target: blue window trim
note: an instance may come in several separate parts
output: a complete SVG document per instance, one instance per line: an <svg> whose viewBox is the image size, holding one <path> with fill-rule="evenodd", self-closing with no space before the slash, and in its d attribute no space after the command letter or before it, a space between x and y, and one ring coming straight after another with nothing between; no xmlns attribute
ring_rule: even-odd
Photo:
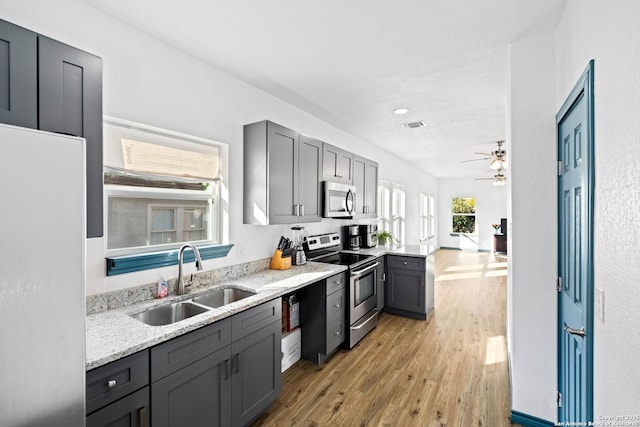
<svg viewBox="0 0 640 427"><path fill-rule="evenodd" d="M106 258L106 275L110 276L128 273L178 264L178 255L179 249L144 253ZM198 249L203 260L224 257L226 256L233 246L233 244L215 245L199 246ZM184 251L184 262L193 262L195 257L192 251Z"/></svg>

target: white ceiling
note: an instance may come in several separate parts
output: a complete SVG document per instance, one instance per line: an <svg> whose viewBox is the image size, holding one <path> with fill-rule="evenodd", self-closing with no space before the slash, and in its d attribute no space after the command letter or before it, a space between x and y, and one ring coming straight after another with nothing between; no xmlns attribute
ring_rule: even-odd
<svg viewBox="0 0 640 427"><path fill-rule="evenodd" d="M269 0L185 0L177 1L141 0L122 2L107 0L84 0L104 11L312 114L333 125L396 154L437 177L492 176L487 161L460 163L477 157L474 152L490 152L496 148L495 141L505 139L508 44L513 41L554 30L566 0ZM424 119L426 127L415 129L403 128L400 123ZM405 116L395 116L391 110L401 106L411 110Z"/></svg>

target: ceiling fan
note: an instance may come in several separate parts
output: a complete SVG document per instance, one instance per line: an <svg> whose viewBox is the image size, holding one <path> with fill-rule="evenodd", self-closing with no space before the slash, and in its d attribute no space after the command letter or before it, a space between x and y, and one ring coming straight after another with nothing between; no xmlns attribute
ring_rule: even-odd
<svg viewBox="0 0 640 427"><path fill-rule="evenodd" d="M498 148L490 153L484 153L476 152L475 154L486 156L482 158L462 161L463 163L470 162L486 160L491 160L489 167L493 170L503 170L507 168L506 151L502 147L504 141L497 141Z"/></svg>
<svg viewBox="0 0 640 427"><path fill-rule="evenodd" d="M476 180L493 180L493 185L496 186L502 186L506 184L507 178L503 173L503 169L498 169L496 174L493 177L489 178L476 178Z"/></svg>

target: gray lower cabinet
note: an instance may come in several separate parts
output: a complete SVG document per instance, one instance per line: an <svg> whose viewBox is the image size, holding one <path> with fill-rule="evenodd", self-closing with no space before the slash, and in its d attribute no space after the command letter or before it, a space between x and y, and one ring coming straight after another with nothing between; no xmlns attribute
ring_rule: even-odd
<svg viewBox="0 0 640 427"><path fill-rule="evenodd" d="M89 415L86 419L86 427L149 427L149 387L145 387L125 397L108 406Z"/></svg>
<svg viewBox="0 0 640 427"><path fill-rule="evenodd" d="M378 163L354 154L354 164L353 183L356 188L356 198L354 212L354 218L377 218L378 174Z"/></svg>
<svg viewBox="0 0 640 427"><path fill-rule="evenodd" d="M392 255L388 255L386 259L386 268L385 311L392 313L420 319L427 319L427 313L426 259L419 257L412 257ZM433 292L433 286L430 291Z"/></svg>
<svg viewBox="0 0 640 427"><path fill-rule="evenodd" d="M231 339L231 319L227 318L151 348L151 405L152 411L151 420L154 427L185 426L223 426L230 425L231 415L231 387L229 367L231 355L230 349Z"/></svg>
<svg viewBox="0 0 640 427"><path fill-rule="evenodd" d="M151 385L152 406L152 422L154 427L171 426L226 426L231 425L231 389L229 364L230 356L230 350L228 346L223 349L213 353L156 382Z"/></svg>
<svg viewBox="0 0 640 427"><path fill-rule="evenodd" d="M248 424L256 418L276 400L281 391L281 321L279 320L233 343L231 347L231 369L232 373L231 400L232 426L243 426Z"/></svg>
<svg viewBox="0 0 640 427"><path fill-rule="evenodd" d="M284 224L321 221L322 212L321 199L322 142L299 134L295 131L269 121L263 121L244 126L244 209L243 220L245 224Z"/></svg>
<svg viewBox="0 0 640 427"><path fill-rule="evenodd" d="M341 273L308 286L299 292L300 306L300 325L302 329L302 358L320 364L336 351L343 342L345 333L345 291L348 278L346 273Z"/></svg>
<svg viewBox="0 0 640 427"><path fill-rule="evenodd" d="M153 347L87 372L87 425L93 427L133 426L137 427L226 426L245 426L255 419L276 400L281 391L281 300L277 298Z"/></svg>
<svg viewBox="0 0 640 427"><path fill-rule="evenodd" d="M150 406L149 401L149 361L148 350L144 350L93 370L87 372L86 383L86 398L87 426L94 427L118 426L149 427Z"/></svg>

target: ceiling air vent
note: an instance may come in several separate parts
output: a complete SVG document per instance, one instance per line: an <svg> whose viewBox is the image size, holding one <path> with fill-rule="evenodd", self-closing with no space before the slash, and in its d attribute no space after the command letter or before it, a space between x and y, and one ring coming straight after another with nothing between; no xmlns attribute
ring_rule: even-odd
<svg viewBox="0 0 640 427"><path fill-rule="evenodd" d="M426 124L421 120L422 121L417 121L413 122L403 123L402 126L409 128L418 128L426 126Z"/></svg>

